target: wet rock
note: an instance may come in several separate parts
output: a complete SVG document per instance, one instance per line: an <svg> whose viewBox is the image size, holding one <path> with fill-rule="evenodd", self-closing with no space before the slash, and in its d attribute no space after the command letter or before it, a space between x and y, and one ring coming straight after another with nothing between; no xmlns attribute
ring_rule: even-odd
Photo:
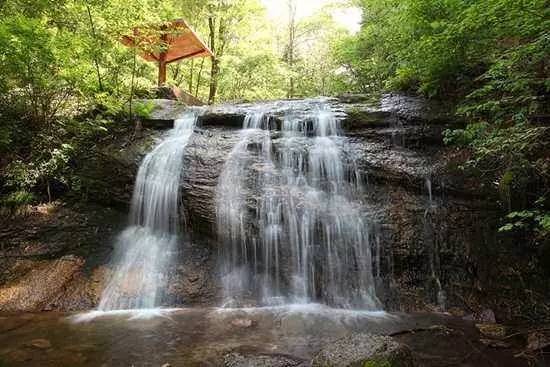
<svg viewBox="0 0 550 367"><path fill-rule="evenodd" d="M216 273L211 270L215 268L215 259L211 250L211 246L208 241L194 239L189 241L185 241L179 250L178 257L169 273L168 288L166 292L166 303L177 305L213 305L216 292L216 280L215 282Z"/></svg>
<svg viewBox="0 0 550 367"><path fill-rule="evenodd" d="M385 94L379 97L370 95L351 95L338 97L338 101L343 104L343 108L347 115L344 121L345 128L352 130L357 128L374 127L397 127L402 128L406 126L423 124L436 125L446 124L455 120L452 115L453 107L434 101L429 101L420 97L411 96L396 94Z"/></svg>
<svg viewBox="0 0 550 367"><path fill-rule="evenodd" d="M8 353L8 355L10 359L16 362L26 362L32 360L32 354L27 351L19 349L12 351Z"/></svg>
<svg viewBox="0 0 550 367"><path fill-rule="evenodd" d="M227 367L290 367L303 365L304 361L293 357L273 354L245 355L238 353L229 353L224 358L224 366Z"/></svg>
<svg viewBox="0 0 550 367"><path fill-rule="evenodd" d="M207 127L218 126L228 128L233 128L237 129L242 128L244 119L245 117L245 113L231 112L227 113L217 112L212 112L204 115L200 117L198 122L199 126L203 127Z"/></svg>
<svg viewBox="0 0 550 367"><path fill-rule="evenodd" d="M379 96L366 94L354 93L345 93L337 97L340 102L348 104L367 103L376 104L379 100Z"/></svg>
<svg viewBox="0 0 550 367"><path fill-rule="evenodd" d="M64 292L60 294L48 304L47 309L74 311L92 309L97 306L102 292L110 275L106 266L100 266L92 271L90 274L79 273L67 286Z"/></svg>
<svg viewBox="0 0 550 367"><path fill-rule="evenodd" d="M216 216L215 201L218 179L233 147L239 139L238 131L230 131L225 129L211 128L206 131L197 132L192 136L185 153L185 170L182 180L182 195L185 203L186 217L189 226L195 231L210 237L215 237L215 230Z"/></svg>
<svg viewBox="0 0 550 367"><path fill-rule="evenodd" d="M162 136L163 132L150 129L135 129L131 127L126 127L113 134L109 141L98 144L75 159L75 174L79 177L80 192L85 200L126 211L129 207L133 191L134 183L140 163L147 152L151 150L156 141Z"/></svg>
<svg viewBox="0 0 550 367"><path fill-rule="evenodd" d="M164 99L159 99L136 100L136 102L146 107L146 110L150 111L149 115L143 117L143 126L147 127L164 128L172 128L175 119L179 118L183 112L189 108L186 105L176 100L170 99Z"/></svg>
<svg viewBox="0 0 550 367"><path fill-rule="evenodd" d="M339 100L328 100L338 112L347 112L348 117L342 116L346 137L346 152L357 166L366 184L364 198L374 222L372 235L378 295L387 310L413 311L438 309L438 294L447 293L447 306L476 310L478 284L491 284L499 277L493 265L513 263L507 260L495 262L490 249L492 241L487 234L495 232L499 213L480 200L473 200L472 191L456 180L462 173L447 176L445 151L441 144L441 131L451 110L429 106L431 102L389 94L381 99L361 95L343 97ZM125 222L138 166L144 155L164 132L144 127L140 132L129 125L76 160L76 170L80 175L84 199L112 208L121 208L117 214L101 209L88 214L88 208L70 204L72 210L63 209L58 213L44 213L45 220L37 223L34 219L0 225L0 241L7 250L0 258L0 299L7 288L19 284L25 276L43 267L47 263L71 253L86 261L82 269L55 290L42 301L30 302L27 308L59 310L77 310L95 307L104 285L105 264L109 261L117 226ZM185 268L171 270L168 294L174 305L219 304L219 285L214 273L219 243L216 239L216 187L225 162L239 138L239 130L250 103L233 106L215 106L199 121L185 154L185 169L181 181L186 223L194 241L182 241L182 248L193 248L192 255L184 254L177 266ZM152 115L160 120L176 118L184 106L162 101ZM279 128L285 102L273 102L271 108L274 129ZM313 326L301 319L285 318L280 324L290 330ZM489 309L488 315L472 317L478 322L494 322L494 313ZM427 180L433 190L433 199L429 199ZM258 193L246 192L252 203ZM21 303L20 299L13 298L8 302ZM273 150L277 149L275 130ZM251 217L255 217L251 203ZM503 310L494 310L501 316Z"/></svg>
<svg viewBox="0 0 550 367"><path fill-rule="evenodd" d="M511 344L500 340L491 339L487 339L481 338L480 341L483 344L489 347L494 348L510 348L511 346Z"/></svg>
<svg viewBox="0 0 550 367"><path fill-rule="evenodd" d="M243 328L248 328L252 326L253 324L253 320L249 319L239 318L241 319L235 319L231 321L231 324L236 327Z"/></svg>
<svg viewBox="0 0 550 367"><path fill-rule="evenodd" d="M109 261L114 238L128 215L119 211L94 204L57 202L48 205L46 210L41 206L33 207L31 213L23 217L0 218L5 231L0 237L0 243L4 243L4 249L0 251L0 310L8 311L77 310L91 309L96 306L104 285L104 264ZM29 227L33 229L32 234L24 230ZM41 248L39 255L34 249Z"/></svg>
<svg viewBox="0 0 550 367"><path fill-rule="evenodd" d="M479 312L462 317L466 320L471 321L475 321L481 323L496 323L496 318L494 312L490 309L486 309Z"/></svg>
<svg viewBox="0 0 550 367"><path fill-rule="evenodd" d="M9 332L20 328L28 323L30 321L17 318L9 317L0 317L0 334Z"/></svg>
<svg viewBox="0 0 550 367"><path fill-rule="evenodd" d="M481 334L488 337L497 339L506 337L506 330L505 326L499 324L491 323L486 323L484 324L476 324L476 328L480 331Z"/></svg>
<svg viewBox="0 0 550 367"><path fill-rule="evenodd" d="M389 337L369 334L353 334L326 346L315 356L312 362L312 367L357 367L374 365L389 366L410 367L414 366L412 356L409 350L404 346Z"/></svg>
<svg viewBox="0 0 550 367"><path fill-rule="evenodd" d="M65 287L70 283L82 268L85 261L81 258L73 256L66 256L56 260L50 261L46 260L37 262L30 272L0 288L0 311L41 311L51 300L64 291Z"/></svg>
<svg viewBox="0 0 550 367"><path fill-rule="evenodd" d="M527 342L527 349L528 349L532 351L541 350L550 347L550 333L546 332L533 332L528 335Z"/></svg>
<svg viewBox="0 0 550 367"><path fill-rule="evenodd" d="M35 339L31 341L26 345L26 346L38 349L48 349L52 347L52 345L50 341L46 339Z"/></svg>

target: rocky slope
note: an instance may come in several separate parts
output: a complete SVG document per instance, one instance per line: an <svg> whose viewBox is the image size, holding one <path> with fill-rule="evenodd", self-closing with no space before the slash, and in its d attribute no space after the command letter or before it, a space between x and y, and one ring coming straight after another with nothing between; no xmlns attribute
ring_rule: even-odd
<svg viewBox="0 0 550 367"><path fill-rule="evenodd" d="M342 117L346 136L350 137L348 149L367 182L365 197L376 223L377 242L374 249L377 293L387 309L409 311L443 309L463 314L479 314L486 309L493 309L499 318L510 318L518 314L529 300L519 299L514 285L510 283L506 264L521 264L521 254L501 250L505 241L496 234L499 212L492 199L453 168L450 152L442 143L442 131L452 123L448 107L427 104L416 98L388 95L376 100L362 96L346 96L330 102ZM92 308L97 302L105 276L109 270L108 261L114 237L124 222L136 172L141 158L153 141L159 137L181 107L165 107L136 135L126 136L120 144L106 146L77 162L86 190L86 201L61 202L45 209L41 207L24 217L4 218L0 238L2 256L0 260L0 311L35 311L47 309L71 310ZM219 295L215 269L217 252L214 198L218 177L231 150L237 141L247 105L213 107L202 118L187 149L184 177L182 183L186 223L190 230L180 249L181 261L173 271L172 285L168 291L179 304L217 304ZM275 106L271 112L274 125L279 126L282 116Z"/></svg>

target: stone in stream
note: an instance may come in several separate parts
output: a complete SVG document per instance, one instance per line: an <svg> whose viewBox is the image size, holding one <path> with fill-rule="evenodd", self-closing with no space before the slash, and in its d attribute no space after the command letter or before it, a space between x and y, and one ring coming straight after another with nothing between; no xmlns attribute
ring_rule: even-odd
<svg viewBox="0 0 550 367"><path fill-rule="evenodd" d="M292 357L281 355L271 354L251 355L245 355L235 352L227 354L224 358L224 367L287 367L302 366L304 365L304 361Z"/></svg>
<svg viewBox="0 0 550 367"><path fill-rule="evenodd" d="M541 350L550 347L550 334L547 332L542 332L538 331L540 332L533 332L528 335L527 341L528 345L527 344L527 349L534 351Z"/></svg>
<svg viewBox="0 0 550 367"><path fill-rule="evenodd" d="M503 349L512 347L510 343L507 343L501 340L487 339L481 338L479 341L483 344L489 347L494 348L503 348Z"/></svg>
<svg viewBox="0 0 550 367"><path fill-rule="evenodd" d="M506 335L506 328L502 325L494 323L481 323L475 325L481 334L487 337L497 339L504 338Z"/></svg>
<svg viewBox="0 0 550 367"><path fill-rule="evenodd" d="M237 318L239 319L232 320L231 323L233 326L241 328L248 328L254 325L254 324L253 320L245 318Z"/></svg>
<svg viewBox="0 0 550 367"><path fill-rule="evenodd" d="M47 349L51 348L52 345L50 341L46 339L35 339L26 344L26 346L38 349Z"/></svg>
<svg viewBox="0 0 550 367"><path fill-rule="evenodd" d="M314 358L311 365L313 367L361 367L366 366L409 367L413 367L414 363L410 352L406 347L387 336L381 336L365 333L355 333L329 344L323 348Z"/></svg>

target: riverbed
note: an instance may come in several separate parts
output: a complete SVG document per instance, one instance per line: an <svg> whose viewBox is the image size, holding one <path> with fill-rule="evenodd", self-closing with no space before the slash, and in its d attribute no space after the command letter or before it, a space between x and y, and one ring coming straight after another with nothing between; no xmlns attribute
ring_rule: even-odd
<svg viewBox="0 0 550 367"><path fill-rule="evenodd" d="M223 366L227 354L236 352L246 356L266 356L286 358L306 367L320 349L352 333L370 333L378 335L390 335L408 347L419 366L528 366L526 360L513 357L518 351L511 347L506 349L491 347L480 342L480 335L472 322L442 314L415 314L338 310L319 305L292 305L281 307L227 309L219 308L195 308L130 312L121 311L106 313L94 312L74 314L63 313L7 314L0 315L0 366L137 366Z"/></svg>

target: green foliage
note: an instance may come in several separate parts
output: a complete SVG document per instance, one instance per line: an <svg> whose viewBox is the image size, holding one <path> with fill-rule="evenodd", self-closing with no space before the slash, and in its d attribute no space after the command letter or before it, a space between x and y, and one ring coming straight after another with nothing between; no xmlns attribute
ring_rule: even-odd
<svg viewBox="0 0 550 367"><path fill-rule="evenodd" d="M16 191L12 192L0 201L3 206L11 208L15 208L26 205L32 204L36 200L35 195L27 191Z"/></svg>
<svg viewBox="0 0 550 367"><path fill-rule="evenodd" d="M395 358L390 358L378 357L380 358L375 358L368 361L364 362L363 367L398 367L402 365L402 362L401 362L394 357ZM396 358L399 359L399 357Z"/></svg>
<svg viewBox="0 0 550 367"><path fill-rule="evenodd" d="M136 102L134 106L135 114L140 117L146 119L150 117L156 106L152 101L144 101L142 102Z"/></svg>
<svg viewBox="0 0 550 367"><path fill-rule="evenodd" d="M532 228L541 233L550 234L550 212L543 212L539 210L525 210L508 214L506 219L510 221L499 229L500 232L506 232L523 229L523 230Z"/></svg>
<svg viewBox="0 0 550 367"><path fill-rule="evenodd" d="M184 17L195 30L215 51L217 58L216 66L209 58L179 62L169 65L168 83L179 87L205 101L212 93L212 85L218 85L217 92L212 98L220 101L270 99L286 96L290 76L297 81L297 94L304 96L336 93L346 89L347 79L334 73L341 66L336 62L330 45L345 35L326 11L299 20L296 25L300 32L295 64L290 68L285 59L287 44L287 19L270 20L260 0L166 0L59 0L6 0L0 3L0 138L0 192L4 194L23 190L35 193L39 199L56 195L54 191L75 188L78 179L72 176L72 160L93 147L93 143L133 117L147 117L152 111L152 105L135 103L136 99L152 97L157 77L157 66L142 59L138 51L120 44L121 37L133 33L134 27L146 24L155 24ZM160 50L163 44L138 41L141 48L151 52ZM159 37L159 30L152 27L147 31L153 37ZM310 57L313 52L319 57Z"/></svg>
<svg viewBox="0 0 550 367"><path fill-rule="evenodd" d="M536 200L532 209L519 211L513 211L506 216L506 224L499 228L499 232L529 231L535 232L540 238L548 237L550 234L550 211L548 209L546 196L542 196Z"/></svg>
<svg viewBox="0 0 550 367"><path fill-rule="evenodd" d="M444 130L444 143L450 145L454 145L464 147L470 146L475 141L479 139L483 139L487 132L489 125L485 122L478 123L474 123L470 124L464 129Z"/></svg>
<svg viewBox="0 0 550 367"><path fill-rule="evenodd" d="M513 213L502 230L529 228L534 231L544 231L547 221L548 205L541 207L535 204L537 198L545 196L550 185L550 163L548 157L550 131L544 124L550 113L550 67L548 63L550 52L550 9L546 0L523 1L511 0L356 0L357 4L363 9L363 27L348 49L343 45L336 48L336 56L355 76L357 90L402 90L454 101L458 106L457 112L466 122L466 128L445 131L444 139L447 144L470 151L470 159L460 166L482 182L485 187L492 187L500 196L503 209Z"/></svg>
<svg viewBox="0 0 550 367"><path fill-rule="evenodd" d="M466 162L465 168L479 173L479 178L486 182L493 183L501 195L505 209L510 210L516 210L531 206L550 184L550 167L547 154L549 146L550 128L542 127L535 127L524 124L517 124L510 127L503 127L485 128L481 134L474 135L472 140L468 144L472 149L472 158Z"/></svg>
<svg viewBox="0 0 550 367"><path fill-rule="evenodd" d="M7 186L19 190L32 190L37 185L42 182L47 182L52 179L67 184L67 179L65 175L70 158L74 152L74 148L69 144L63 144L59 147L55 148L50 152L39 157L34 157L31 162L24 162L20 160L16 160L9 164L7 168L6 183Z"/></svg>
<svg viewBox="0 0 550 367"><path fill-rule="evenodd" d="M25 105L28 117L35 124L46 124L59 112L72 86L66 78L60 72L63 63L53 50L66 46L63 39L47 26L46 22L41 19L31 19L18 16L4 18L0 24L0 49L5 50L0 57L0 67L3 71L0 77L0 86L10 94L4 102L10 103L17 99Z"/></svg>
<svg viewBox="0 0 550 367"><path fill-rule="evenodd" d="M476 88L477 78L483 75L485 80L498 80L498 76L503 73L515 74L518 68L524 71L540 62L547 52L549 20L547 2L543 0L527 1L497 0L356 0L363 11L363 26L354 44L344 54L340 53L342 63L351 67L360 84L360 89L398 89L418 91L428 96L441 96L458 91ZM515 81L508 80L510 90L517 92L518 83L526 83L516 74ZM524 76L530 78L535 74L527 72ZM527 61L528 65L523 68L522 63Z"/></svg>
<svg viewBox="0 0 550 367"><path fill-rule="evenodd" d="M550 33L545 32L539 35L533 40L513 47L503 52L483 75L476 80L482 85L468 95L464 104L459 112L471 119L488 119L498 122L510 121L519 122L527 121L538 113L545 111L547 100L545 95L550 92L550 80L548 76L548 69L545 65L547 59L550 54Z"/></svg>

